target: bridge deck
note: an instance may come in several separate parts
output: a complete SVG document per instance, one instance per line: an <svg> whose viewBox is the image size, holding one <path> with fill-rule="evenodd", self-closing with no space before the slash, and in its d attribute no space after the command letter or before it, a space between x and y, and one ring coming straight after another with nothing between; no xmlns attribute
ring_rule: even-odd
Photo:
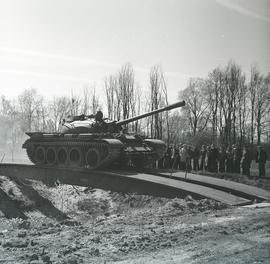
<svg viewBox="0 0 270 264"><path fill-rule="evenodd" d="M48 181L58 179L61 183L97 188L120 192L134 192L139 194L143 194L166 197L184 197L189 194L196 198L208 198L231 205L242 205L250 203L250 200L216 189L192 183L182 181L175 179L170 179L160 176L153 175L146 173L139 173L127 171L102 171L98 170L94 171L82 169L48 168L22 164L12 164L2 163L0 166L0 175L12 177L28 178L36 180Z"/></svg>
<svg viewBox="0 0 270 264"><path fill-rule="evenodd" d="M158 175L163 175L177 179L185 180L185 182L188 182L198 184L217 189L225 191L245 198L255 200L253 199L262 200L270 200L270 192L266 190L257 187L236 182L207 176L190 173L188 173L186 178L184 172L177 171L172 173L163 171L165 172L158 173L160 174Z"/></svg>

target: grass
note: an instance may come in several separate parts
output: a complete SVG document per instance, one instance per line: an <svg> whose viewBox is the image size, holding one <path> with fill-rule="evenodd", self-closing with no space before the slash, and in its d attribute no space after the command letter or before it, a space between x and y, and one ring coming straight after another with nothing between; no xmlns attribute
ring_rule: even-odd
<svg viewBox="0 0 270 264"><path fill-rule="evenodd" d="M254 161L252 161L250 173L251 174L250 178L245 175L233 173L226 173L228 172L222 173L213 173L205 171L200 171L199 174L229 180L258 187L268 190L270 190L270 161L267 161L266 166L266 177L262 178L258 178L259 173L258 168L258 164Z"/></svg>

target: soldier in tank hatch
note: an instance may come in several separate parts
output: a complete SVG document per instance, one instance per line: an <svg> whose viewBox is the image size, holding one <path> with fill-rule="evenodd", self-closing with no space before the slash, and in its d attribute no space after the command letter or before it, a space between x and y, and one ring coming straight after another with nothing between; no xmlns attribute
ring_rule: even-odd
<svg viewBox="0 0 270 264"><path fill-rule="evenodd" d="M103 116L103 115L102 111L98 111L94 117L95 117L95 123L93 127L94 127L96 131L94 131L98 133L103 132L107 132L108 130L108 124L104 121Z"/></svg>

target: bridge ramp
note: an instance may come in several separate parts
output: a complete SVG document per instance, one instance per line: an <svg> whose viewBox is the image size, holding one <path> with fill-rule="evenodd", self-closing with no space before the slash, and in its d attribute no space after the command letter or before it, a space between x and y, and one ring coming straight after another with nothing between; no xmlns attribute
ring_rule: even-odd
<svg viewBox="0 0 270 264"><path fill-rule="evenodd" d="M112 171L99 170L77 169L56 168L38 167L33 165L19 164L10 164L2 163L0 166L0 175L12 177L28 178L36 180L49 181L59 180L61 183L88 187L99 188L119 192L129 192L170 198L179 197L183 198L189 195L195 198L207 198L222 202L231 205L242 205L251 203L250 200L234 195L224 191L188 182L185 182L176 178L172 179L147 173L142 173L127 171L120 171L116 170Z"/></svg>

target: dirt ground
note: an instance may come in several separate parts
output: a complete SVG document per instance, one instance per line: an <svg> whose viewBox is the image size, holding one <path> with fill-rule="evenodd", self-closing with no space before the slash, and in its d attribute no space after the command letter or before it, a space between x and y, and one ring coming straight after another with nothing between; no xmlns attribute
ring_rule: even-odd
<svg viewBox="0 0 270 264"><path fill-rule="evenodd" d="M170 199L130 194L121 194L95 189L62 185L50 188L39 182L19 181L15 179L11 180L5 177L0 177L0 263L89 263L167 263L270 263L270 207L258 208L241 207L233 208L212 200L194 200L190 195L184 199Z"/></svg>

